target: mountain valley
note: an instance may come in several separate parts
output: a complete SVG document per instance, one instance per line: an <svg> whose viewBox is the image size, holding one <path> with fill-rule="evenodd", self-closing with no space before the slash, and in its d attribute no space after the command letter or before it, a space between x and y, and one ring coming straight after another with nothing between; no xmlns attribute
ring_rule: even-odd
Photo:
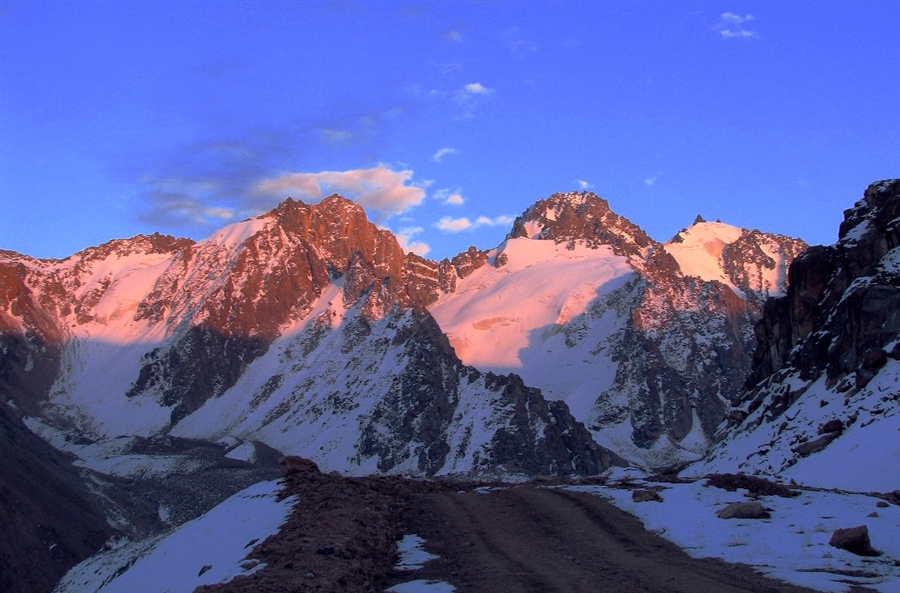
<svg viewBox="0 0 900 593"><path fill-rule="evenodd" d="M155 234L113 241L58 261L0 251L0 446L4 446L0 517L18 517L16 540L38 537L22 554L0 547L0 589L49 592L66 571L102 548L124 553L103 570L101 582L62 590L110 591L135 560L170 534L265 480L277 479L279 458L297 455L341 476L391 475L446 483L479 480L492 486L537 478L583 484L616 476L664 474L693 482L708 474L751 474L811 487L890 494L900 485L900 180L875 182L846 214L835 245L809 247L801 240L699 219L666 242L657 242L591 192L558 193L525 209L501 244L485 251L474 247L440 263L403 251L393 234L370 223L363 208L337 195L311 205L289 199L267 214L222 228L200 242Z"/></svg>

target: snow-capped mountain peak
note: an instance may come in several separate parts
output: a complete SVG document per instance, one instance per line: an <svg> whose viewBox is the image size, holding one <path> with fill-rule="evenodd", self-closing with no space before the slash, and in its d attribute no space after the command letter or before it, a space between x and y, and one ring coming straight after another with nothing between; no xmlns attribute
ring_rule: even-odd
<svg viewBox="0 0 900 593"><path fill-rule="evenodd" d="M720 222L706 222L698 217L698 221L678 233L664 244L664 249L676 259L684 275L697 277L707 281L717 281L729 286L741 297L761 304L768 297L783 294L787 279L787 268L790 262L809 247L802 240L758 231L742 229Z"/></svg>

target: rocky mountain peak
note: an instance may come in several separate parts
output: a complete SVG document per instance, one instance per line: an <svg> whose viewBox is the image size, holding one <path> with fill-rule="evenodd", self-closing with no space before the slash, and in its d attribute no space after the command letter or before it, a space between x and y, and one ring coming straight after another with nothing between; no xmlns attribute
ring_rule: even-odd
<svg viewBox="0 0 900 593"><path fill-rule="evenodd" d="M581 241L595 249L603 245L611 246L619 256L640 256L642 249L654 244L653 240L640 228L611 210L607 201L591 192L555 193L547 199L538 201L514 221L512 229L507 238L525 237L542 240L552 240L558 243L568 242L574 247L575 242Z"/></svg>

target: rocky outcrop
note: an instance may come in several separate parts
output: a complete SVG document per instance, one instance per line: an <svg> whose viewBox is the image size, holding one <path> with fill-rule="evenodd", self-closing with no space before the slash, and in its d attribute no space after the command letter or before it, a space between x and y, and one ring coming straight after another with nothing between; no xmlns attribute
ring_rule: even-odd
<svg viewBox="0 0 900 593"><path fill-rule="evenodd" d="M796 475L810 483L848 488L872 489L879 474L887 470L863 471L859 468L884 464L860 455L853 470L835 470L831 476L805 468L822 467L834 456L835 463L844 463L866 438L883 439L886 421L900 408L896 387L900 378L899 349L900 329L900 179L870 184L860 201L845 212L836 244L812 247L795 259L789 270L789 286L784 296L768 300L754 334L757 342L752 369L742 394L736 400L717 436L718 442L699 471L752 471L778 475ZM853 484L849 475L867 479L867 484Z"/></svg>
<svg viewBox="0 0 900 593"><path fill-rule="evenodd" d="M900 258L894 250L900 245L900 180L873 183L858 203L845 212L836 245L812 247L795 260L789 271L790 282L786 296L767 302L762 319L755 330L758 344L747 386L754 387L769 379L782 369L798 371L802 379L811 380L825 373L830 387L851 375L853 386L862 387L886 360L885 347L900 335ZM744 399L754 398L763 387L751 390ZM784 401L779 409L783 411L792 402Z"/></svg>
<svg viewBox="0 0 900 593"><path fill-rule="evenodd" d="M723 248L722 257L723 268L731 282L745 294L748 301L760 307L769 296L779 293L786 288L787 282L772 281L769 277L774 271L777 277L784 277L788 267L797 257L809 248L804 241L786 236L763 233L757 230L743 230L740 237ZM777 260L773 254L780 256Z"/></svg>
<svg viewBox="0 0 900 593"><path fill-rule="evenodd" d="M590 192L555 193L545 200L538 201L515 220L508 238L525 237L535 239L551 240L557 243L566 243L583 240L589 247L597 248L603 245L611 246L617 255L641 257L641 250L654 243L642 229L612 211L607 201Z"/></svg>

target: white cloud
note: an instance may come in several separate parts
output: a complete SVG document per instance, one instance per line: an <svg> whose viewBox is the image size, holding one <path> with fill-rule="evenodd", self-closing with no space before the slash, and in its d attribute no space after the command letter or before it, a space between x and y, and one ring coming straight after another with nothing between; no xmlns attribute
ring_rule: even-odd
<svg viewBox="0 0 900 593"><path fill-rule="evenodd" d="M455 148L446 147L440 149L432 156L431 161L440 163L443 157L449 154L452 154L458 152Z"/></svg>
<svg viewBox="0 0 900 593"><path fill-rule="evenodd" d="M576 180L575 182L582 191L584 191L593 188L593 185L588 182L584 180Z"/></svg>
<svg viewBox="0 0 900 593"><path fill-rule="evenodd" d="M649 186L653 186L658 178L658 176L651 176L653 177L649 177L644 180L645 185Z"/></svg>
<svg viewBox="0 0 900 593"><path fill-rule="evenodd" d="M476 220L476 226L496 226L512 224L514 222L514 218L509 216L502 216L502 215L492 219L487 217L481 216Z"/></svg>
<svg viewBox="0 0 900 593"><path fill-rule="evenodd" d="M473 97L477 95L489 95L493 93L493 89L490 89L478 82L474 82L465 85L456 92L456 99L462 102L470 100Z"/></svg>
<svg viewBox="0 0 900 593"><path fill-rule="evenodd" d="M403 212L410 207L420 204L426 195L422 187L406 184L412 180L413 170L394 171L384 163L373 168L344 171L326 171L318 173L288 173L273 179L262 180L255 188L261 194L283 199L289 196L298 196L306 200L315 202L334 192L352 199L365 208L373 211L378 218L384 219Z"/></svg>
<svg viewBox="0 0 900 593"><path fill-rule="evenodd" d="M742 16L731 12L726 12L721 15L721 20L712 27L716 30L718 30L723 39L734 38L749 38L756 37L756 33L745 28L744 25L754 19L753 15L746 15Z"/></svg>
<svg viewBox="0 0 900 593"><path fill-rule="evenodd" d="M755 37L756 33L752 31L742 30L736 30L724 29L719 32L723 38L732 38L736 37L741 38L748 38Z"/></svg>
<svg viewBox="0 0 900 593"><path fill-rule="evenodd" d="M469 119L474 117L474 109L481 100L482 97L486 97L494 93L494 90L486 87L478 81L464 85L455 92L454 100L464 109L459 117L463 119Z"/></svg>
<svg viewBox="0 0 900 593"><path fill-rule="evenodd" d="M753 15L741 16L730 12L722 13L722 23L732 24L739 25L753 19Z"/></svg>
<svg viewBox="0 0 900 593"><path fill-rule="evenodd" d="M456 219L447 216L441 218L435 226L441 230L451 232L457 232L471 228L473 225L469 219L464 217Z"/></svg>
<svg viewBox="0 0 900 593"><path fill-rule="evenodd" d="M499 216L492 219L485 216L479 216L474 223L465 217L454 219L451 217L447 216L440 219L435 226L441 230L449 232L458 232L471 229L472 230L482 226L490 226L507 225L512 224L515 218L508 216Z"/></svg>
<svg viewBox="0 0 900 593"><path fill-rule="evenodd" d="M461 189L456 189L452 190L447 188L435 190L433 197L445 205L461 205L466 201L461 194Z"/></svg>
<svg viewBox="0 0 900 593"><path fill-rule="evenodd" d="M413 236L423 231L423 227L406 227L397 232L395 236L404 252L412 252L422 256L426 255L430 250L430 248L425 242L411 242Z"/></svg>
<svg viewBox="0 0 900 593"><path fill-rule="evenodd" d="M474 94L490 94L491 90L485 87L480 83L475 82L465 85L464 89L468 92Z"/></svg>

